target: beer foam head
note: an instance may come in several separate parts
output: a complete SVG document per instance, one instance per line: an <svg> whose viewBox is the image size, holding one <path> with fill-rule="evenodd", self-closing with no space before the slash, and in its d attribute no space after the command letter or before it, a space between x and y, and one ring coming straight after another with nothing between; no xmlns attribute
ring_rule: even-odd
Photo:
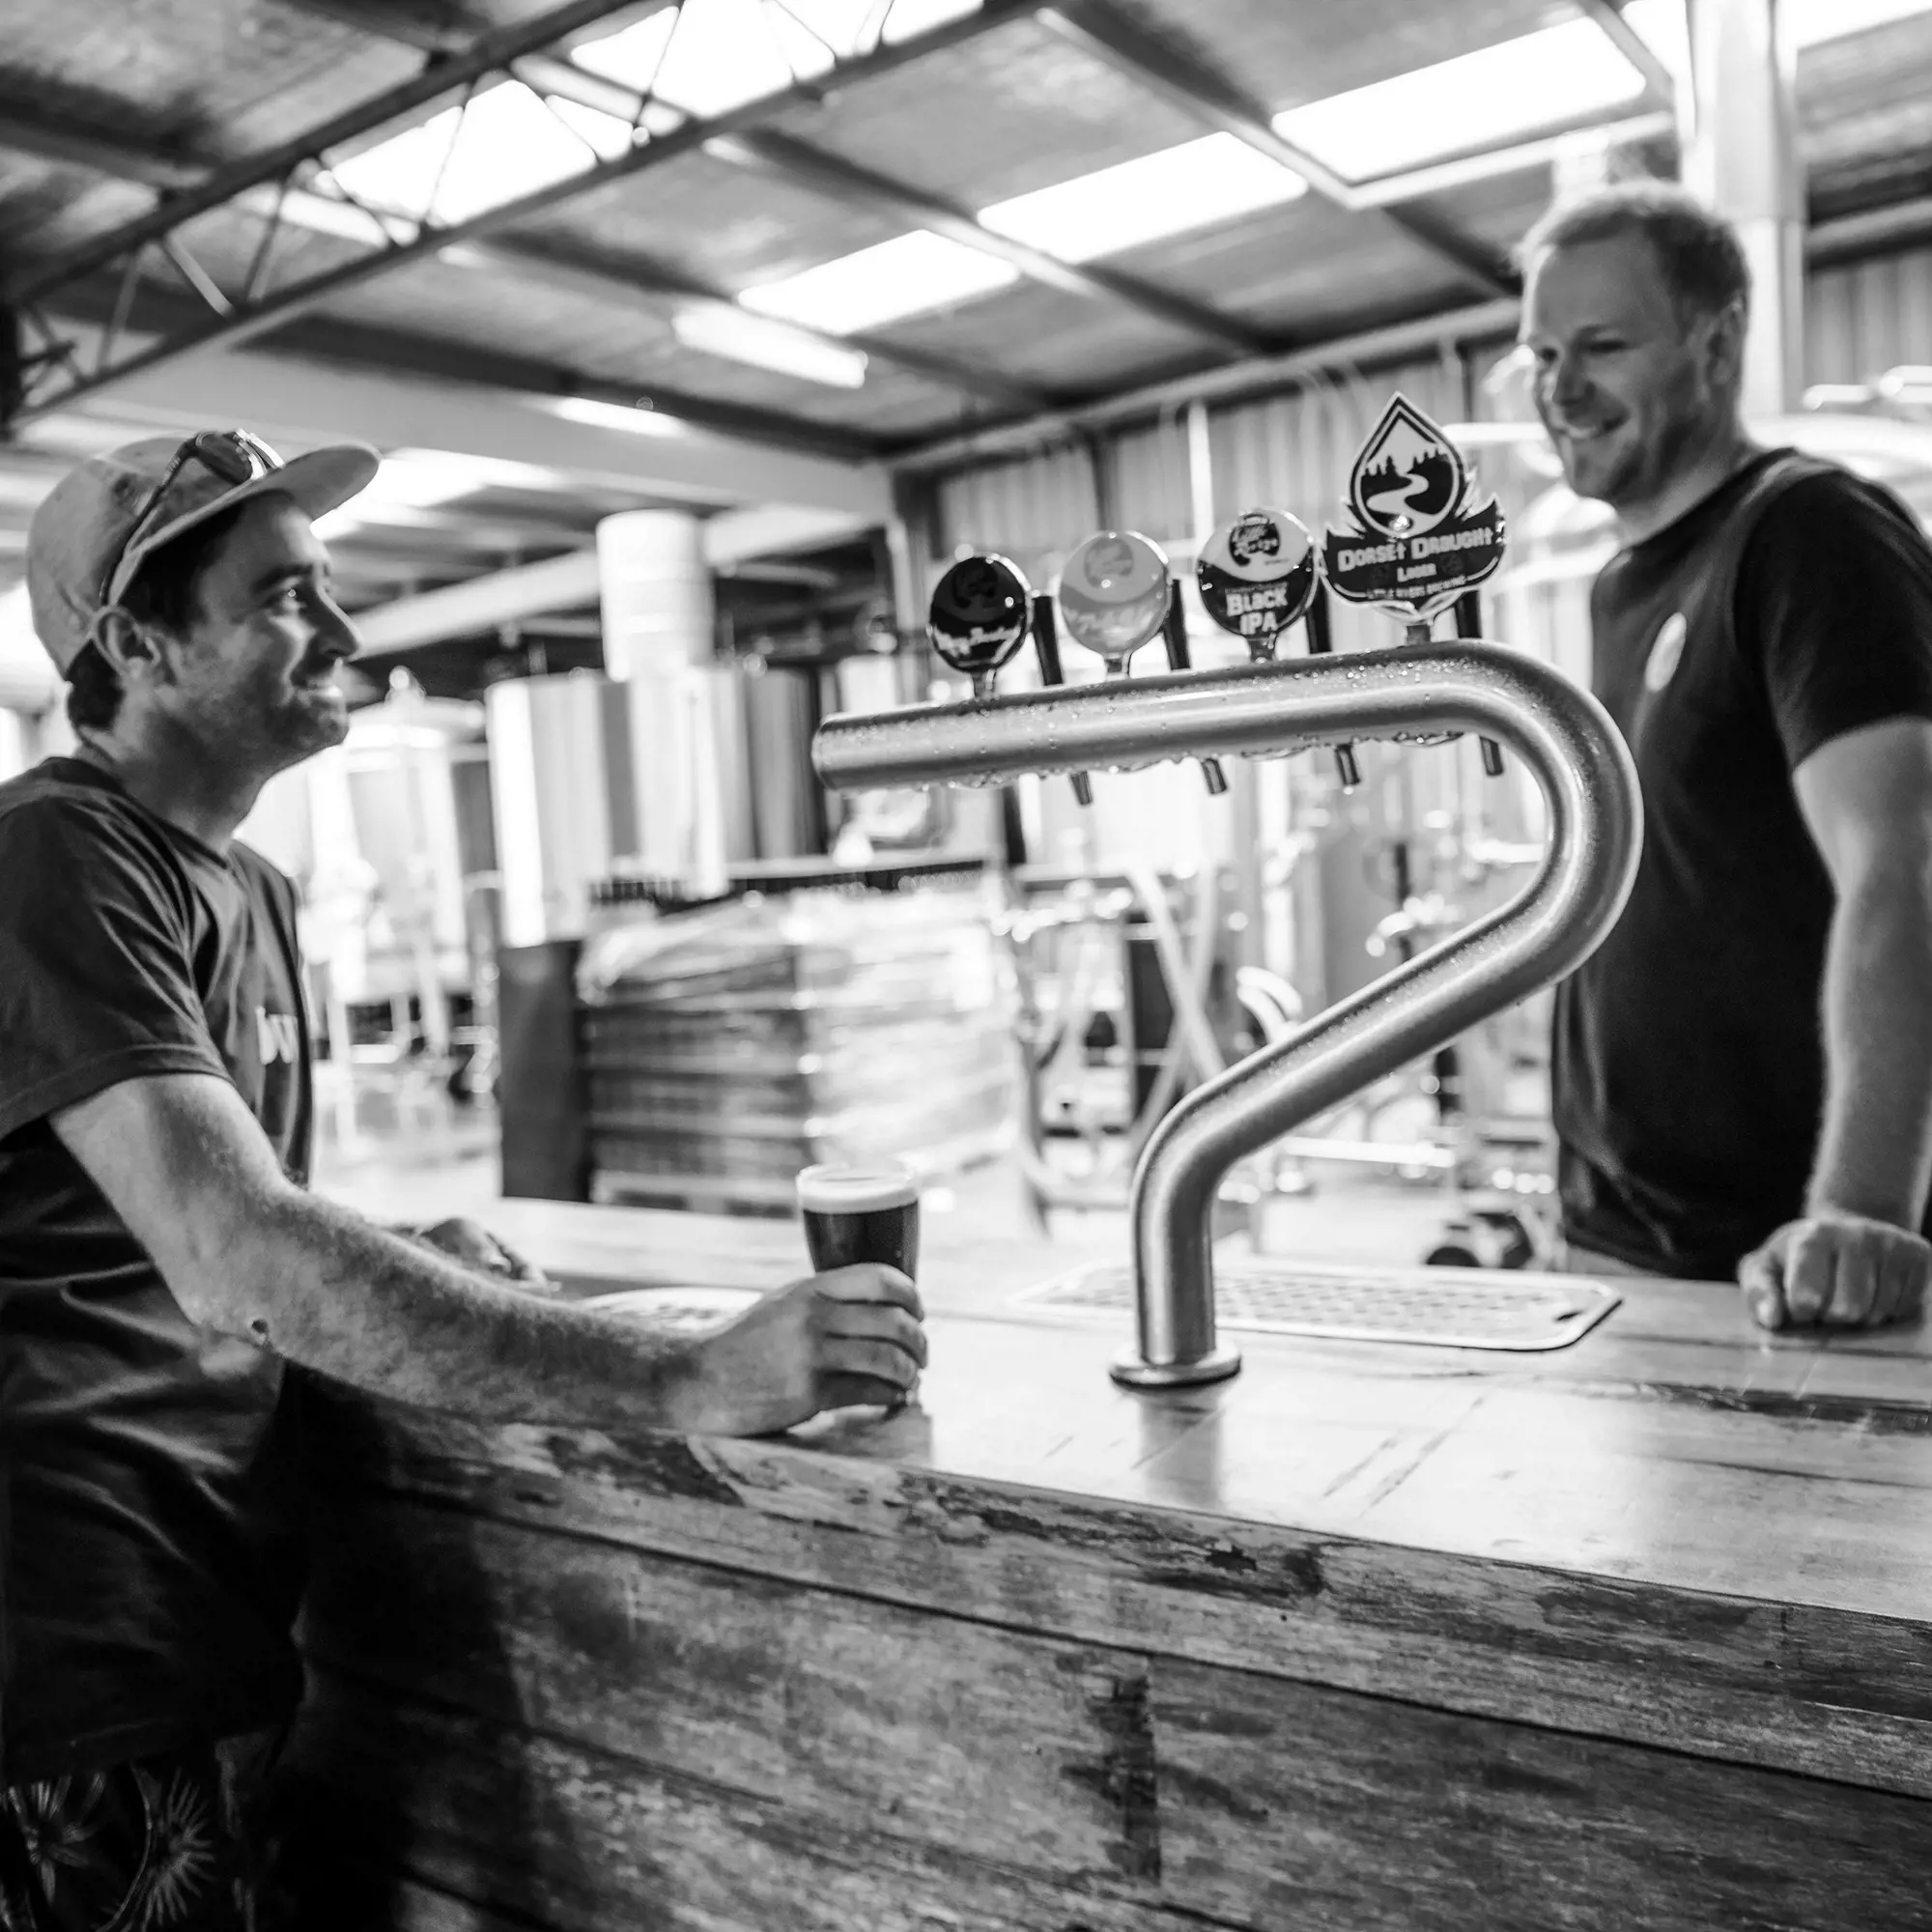
<svg viewBox="0 0 1932 1932"><path fill-rule="evenodd" d="M801 1209L823 1213L861 1213L913 1205L918 1199L917 1179L909 1168L892 1160L861 1163L817 1165L804 1169L797 1177L797 1193Z"/></svg>

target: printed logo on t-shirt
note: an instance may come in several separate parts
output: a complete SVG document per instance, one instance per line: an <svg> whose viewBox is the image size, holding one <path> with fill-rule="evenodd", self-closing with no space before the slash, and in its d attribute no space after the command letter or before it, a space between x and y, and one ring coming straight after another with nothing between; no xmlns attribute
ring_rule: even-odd
<svg viewBox="0 0 1932 1932"><path fill-rule="evenodd" d="M255 1015L260 1062L266 1067L278 1062L293 1065L298 1061L299 1043L297 1019L294 1014L269 1012L257 1007Z"/></svg>
<svg viewBox="0 0 1932 1932"><path fill-rule="evenodd" d="M1646 663L1644 677L1645 689L1654 694L1662 691L1674 675L1682 657L1688 631L1687 620L1681 611L1672 613L1660 628Z"/></svg>

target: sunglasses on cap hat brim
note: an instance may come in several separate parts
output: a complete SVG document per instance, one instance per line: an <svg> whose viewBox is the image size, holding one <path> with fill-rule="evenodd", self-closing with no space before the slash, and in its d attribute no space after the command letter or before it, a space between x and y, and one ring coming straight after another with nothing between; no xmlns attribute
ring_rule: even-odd
<svg viewBox="0 0 1932 1932"><path fill-rule="evenodd" d="M220 482L238 488L286 468L282 458L263 440L242 429L198 431L184 440L141 506L109 563L101 582L99 603L104 608L115 604L143 558L133 553L145 527L188 462L198 462Z"/></svg>

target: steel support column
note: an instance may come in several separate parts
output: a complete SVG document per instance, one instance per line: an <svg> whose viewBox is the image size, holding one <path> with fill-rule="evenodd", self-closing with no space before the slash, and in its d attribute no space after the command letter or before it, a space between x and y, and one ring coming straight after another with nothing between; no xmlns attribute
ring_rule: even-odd
<svg viewBox="0 0 1932 1932"><path fill-rule="evenodd" d="M1748 415L1775 415L1795 409L1804 384L1804 193L1794 100L1795 45L1778 0L1689 0L1692 71L1690 99L1682 102L1683 179L1688 185L1737 225L1753 276L1753 298L1744 384L1744 405Z"/></svg>

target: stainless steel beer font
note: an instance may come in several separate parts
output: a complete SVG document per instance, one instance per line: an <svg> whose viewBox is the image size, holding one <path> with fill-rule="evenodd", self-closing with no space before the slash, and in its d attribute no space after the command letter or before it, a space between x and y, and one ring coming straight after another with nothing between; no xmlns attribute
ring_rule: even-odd
<svg viewBox="0 0 1932 1932"><path fill-rule="evenodd" d="M1436 641L1425 636L1392 648L1089 685L827 721L814 741L814 764L834 789L880 788L1139 764L1187 754L1276 754L1361 738L1485 733L1512 747L1545 797L1549 845L1519 895L1187 1095L1150 1136L1134 1176L1131 1208L1137 1339L1110 1367L1117 1381L1149 1389L1212 1381L1236 1372L1240 1356L1216 1334L1210 1219L1219 1183L1236 1160L1577 966L1612 926L1633 883L1641 837L1641 810L1631 754L1602 705L1557 671L1530 655L1480 640ZM1372 440L1355 469L1378 514L1411 516L1407 531L1379 526L1327 536L1325 574L1371 592L1360 601L1452 601L1501 558L1501 516L1442 484L1440 433L1404 403L1405 439Z"/></svg>

